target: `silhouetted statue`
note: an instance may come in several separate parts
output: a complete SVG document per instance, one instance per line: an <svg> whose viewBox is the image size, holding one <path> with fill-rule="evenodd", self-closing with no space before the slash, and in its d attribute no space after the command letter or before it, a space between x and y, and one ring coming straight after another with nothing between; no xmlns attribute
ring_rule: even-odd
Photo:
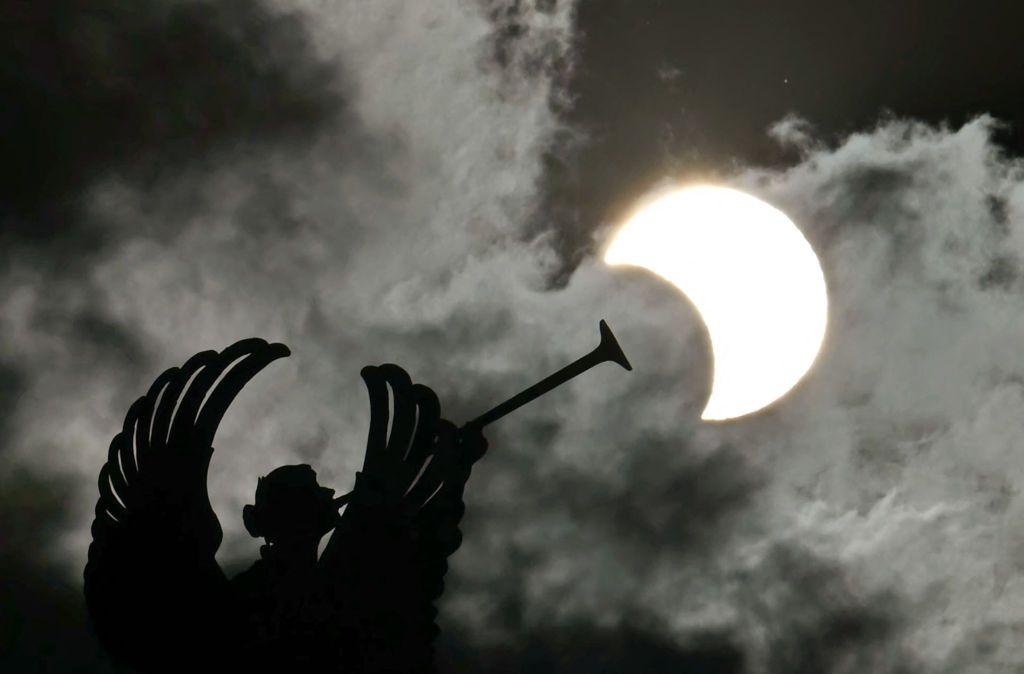
<svg viewBox="0 0 1024 674"><path fill-rule="evenodd" d="M361 370L370 396L370 424L364 464L351 493L335 499L333 490L320 486L310 465L281 466L258 481L254 504L242 509L247 532L266 541L259 561L229 582L214 558L223 534L209 501L206 481L215 433L227 408L246 383L271 362L289 354L287 347L257 339L242 340L219 353L206 351L163 373L129 410L122 431L115 436L99 478L99 494L85 574L85 596L96 633L115 660L145 672L213 671L268 672L424 673L432 671L433 643L438 633L434 603L442 592L448 557L459 547L464 488L472 466L487 449L480 429L602 362L613 362L630 371L631 366L606 322L601 320L599 347L457 429L441 417L438 399L428 387L412 383L402 368L389 364ZM316 553L323 535L332 534L321 556Z"/></svg>
<svg viewBox="0 0 1024 674"><path fill-rule="evenodd" d="M432 648L437 634L435 600L441 595L448 557L459 547L464 487L472 465L487 449L478 425L459 428L441 418L437 396L427 387L413 383L396 364L362 369L369 395L371 419L364 464L351 493L335 499L333 490L320 486L310 465L279 467L258 481L253 505L245 506L242 520L251 535L265 539L260 560L230 581L214 559L223 534L207 495L207 475L215 432L230 403L250 379L271 362L290 353L286 346L249 338L220 352L204 352L159 376L146 395L131 405L122 431L115 436L99 478L99 495L85 575L85 596L96 633L115 661L145 672L218 671L397 673L433 671ZM325 534L332 535L319 557L318 545Z"/></svg>

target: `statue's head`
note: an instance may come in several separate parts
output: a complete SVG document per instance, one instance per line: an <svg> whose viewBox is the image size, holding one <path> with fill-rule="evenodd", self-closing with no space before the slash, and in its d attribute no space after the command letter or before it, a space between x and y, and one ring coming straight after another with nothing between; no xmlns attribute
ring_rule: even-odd
<svg viewBox="0 0 1024 674"><path fill-rule="evenodd" d="M338 506L334 501L334 490L318 485L315 472L308 464L281 466L258 480L254 505L246 505L243 510L243 518L246 529L254 537L263 537L271 544L320 538L332 529L337 519Z"/></svg>

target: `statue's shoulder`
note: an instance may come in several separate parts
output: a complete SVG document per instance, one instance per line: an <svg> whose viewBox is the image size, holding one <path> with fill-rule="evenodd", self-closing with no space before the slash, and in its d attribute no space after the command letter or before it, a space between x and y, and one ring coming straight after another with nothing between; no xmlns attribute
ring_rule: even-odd
<svg viewBox="0 0 1024 674"><path fill-rule="evenodd" d="M270 575L267 562L260 558L246 569L240 572L231 578L230 582L236 593L242 598L262 593L260 591L268 585Z"/></svg>

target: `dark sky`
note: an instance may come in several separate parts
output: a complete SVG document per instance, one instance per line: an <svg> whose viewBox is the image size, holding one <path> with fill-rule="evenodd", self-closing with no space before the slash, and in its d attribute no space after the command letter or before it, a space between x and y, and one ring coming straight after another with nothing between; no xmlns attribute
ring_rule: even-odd
<svg viewBox="0 0 1024 674"><path fill-rule="evenodd" d="M493 429L490 454L470 484L464 542L450 573L440 657L445 672L1015 672L1024 660L1018 636L1024 621L1024 466L1019 459L1024 413L1024 197L1019 14L1013 3L526 1L340 3L144 0L133 2L13 2L0 28L0 542L0 671L110 671L86 629L79 587L98 470L125 410L160 370L253 334L289 344L295 355L267 372L235 405L218 439L210 490L226 534L220 561L240 569L257 551L239 523L258 476L285 462L309 461L327 483L346 489L361 458L367 407L356 373L364 363L395 361L438 391L449 417L461 421L591 348L598 318L608 317L637 369L628 377L603 370ZM765 412L728 425L699 422L712 362L700 317L678 294L641 272L607 270L594 256L611 226L649 189L694 177L746 188L789 213L821 256L831 297L829 336L818 363L798 389Z"/></svg>
<svg viewBox="0 0 1024 674"><path fill-rule="evenodd" d="M715 2L594 0L579 4L577 61L570 79L571 100L566 119L589 139L567 162L556 162L549 186L556 205L567 209L560 231L574 251L595 221L621 218L638 194L666 176L710 176L743 164L783 165L796 159L765 132L770 125L790 114L809 121L820 139L830 143L852 132L869 128L888 115L956 126L984 112L1006 124L996 135L1001 144L1018 154L1024 147L1024 109L1019 105L1022 61L1017 45L1024 11L1013 2L908 1L904 2L756 2Z"/></svg>

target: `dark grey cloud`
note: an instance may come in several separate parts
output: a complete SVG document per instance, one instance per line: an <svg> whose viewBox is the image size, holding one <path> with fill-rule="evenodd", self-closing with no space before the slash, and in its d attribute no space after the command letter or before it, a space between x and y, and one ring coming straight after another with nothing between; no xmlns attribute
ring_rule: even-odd
<svg viewBox="0 0 1024 674"><path fill-rule="evenodd" d="M24 376L13 363L0 362L0 454L1 456L12 431L8 425L24 387Z"/></svg>
<svg viewBox="0 0 1024 674"><path fill-rule="evenodd" d="M695 635L690 642L681 645L640 628L601 629L589 624L543 629L522 635L520 640L483 649L461 642L458 634L444 633L438 651L439 670L449 672L475 672L482 671L506 673L529 671L541 674L568 672L592 672L623 673L639 671L650 672L685 672L689 674L739 674L743 671L744 655L725 635L716 633Z"/></svg>
<svg viewBox="0 0 1024 674"><path fill-rule="evenodd" d="M919 670L911 653L903 651L898 645L907 620L905 600L886 591L862 594L852 587L843 565L821 559L797 545L775 545L768 554L762 566L741 580L746 611L765 620L760 644L748 644L765 659L759 664L763 671L808 674L815 672L847 672L878 671L906 674Z"/></svg>
<svg viewBox="0 0 1024 674"><path fill-rule="evenodd" d="M344 79L337 64L318 57L309 43L304 17L260 2L82 2L68 1L13 4L0 30L0 85L5 103L0 114L0 149L6 159L0 177L0 264L4 271L0 294L7 301L30 286L42 297L23 318L32 330L63 342L84 360L97 358L113 369L129 370L149 365L147 349L129 322L111 315L103 292L94 287L90 270L108 249L117 249L133 237L172 236L196 209L197 191L185 189L173 216L159 220L143 216L121 224L96 215L88 205L90 191L101 182L118 179L152 200L165 191L168 177L192 174L195 180L225 155L267 146L306 144L321 130L344 119ZM0 429L10 424L20 390L34 374L9 340L4 341L6 385L0 410ZM272 214L272 189L263 189L265 205L256 212Z"/></svg>
<svg viewBox="0 0 1024 674"><path fill-rule="evenodd" d="M672 461L666 459L681 449L679 438L651 437L639 432L632 444L621 448L630 455L619 470L630 477L627 483L613 487L566 467L537 481L529 500L521 505L531 511L562 510L580 526L599 531L639 558L656 556L669 550L684 556L717 544L726 539L730 518L748 507L759 486L757 472L735 448L724 444L708 456L688 457L682 444L682 460ZM541 447L547 445L538 434L532 434L531 443Z"/></svg>
<svg viewBox="0 0 1024 674"><path fill-rule="evenodd" d="M47 548L67 523L68 494L72 491L71 480L50 473L38 474L22 468L0 478L0 541L0 576L5 580L0 586L0 645L0 665L7 671L76 671L113 672L87 628L87 620L79 583L53 561Z"/></svg>
<svg viewBox="0 0 1024 674"><path fill-rule="evenodd" d="M4 239L75 248L77 254L104 243L103 231L90 230L78 217L78 201L87 187L108 172L121 175L144 187L235 144L298 141L335 115L342 102L337 68L316 58L308 44L302 18L257 2L167 2L155 0L134 3L62 1L45 3L15 2L2 27L0 84L6 102L0 121L1 150L6 159L0 179Z"/></svg>

